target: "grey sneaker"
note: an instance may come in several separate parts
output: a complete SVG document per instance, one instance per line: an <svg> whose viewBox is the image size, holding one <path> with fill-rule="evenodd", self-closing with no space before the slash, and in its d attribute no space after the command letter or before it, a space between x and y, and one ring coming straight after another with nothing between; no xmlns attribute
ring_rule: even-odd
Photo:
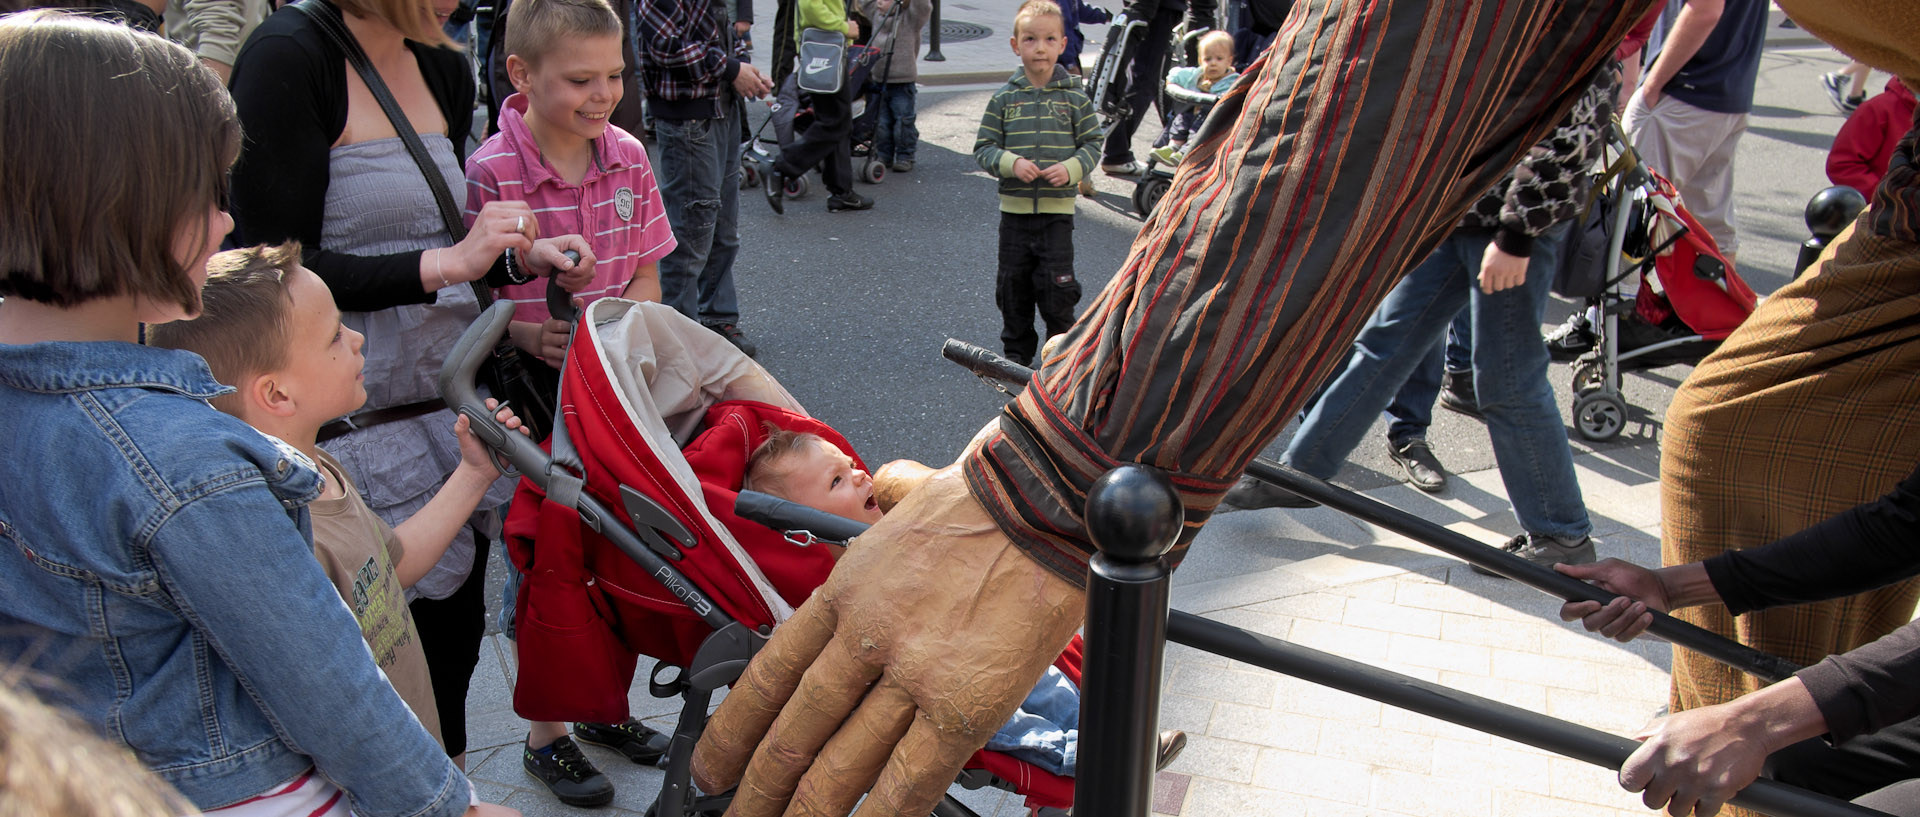
<svg viewBox="0 0 1920 817"><path fill-rule="evenodd" d="M1426 439L1414 438L1399 446L1388 440L1389 456L1406 471L1410 484L1422 491L1432 493L1442 490L1446 483L1446 475Z"/></svg>
<svg viewBox="0 0 1920 817"><path fill-rule="evenodd" d="M1591 536L1584 536L1574 544L1564 544L1552 536L1529 534L1520 534L1507 542L1501 549L1543 567L1550 567L1555 564L1589 564L1596 561L1595 542ZM1506 578L1477 564L1471 564L1471 568L1476 572L1484 575Z"/></svg>

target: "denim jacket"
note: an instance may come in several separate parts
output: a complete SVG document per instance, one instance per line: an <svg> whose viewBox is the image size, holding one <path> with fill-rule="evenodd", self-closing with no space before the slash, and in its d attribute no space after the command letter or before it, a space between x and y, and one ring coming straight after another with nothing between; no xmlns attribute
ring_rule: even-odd
<svg viewBox="0 0 1920 817"><path fill-rule="evenodd" d="M23 666L49 683L45 694L135 753L139 760L204 810L229 805L294 778L311 766L343 789L358 815L458 815L467 808L471 788L379 673L351 615L312 557L305 505L319 493L320 480L303 456L211 407L207 399L226 392L197 355L117 342L0 345L0 413L9 428L0 438L0 459L9 474L0 483L0 666Z"/></svg>

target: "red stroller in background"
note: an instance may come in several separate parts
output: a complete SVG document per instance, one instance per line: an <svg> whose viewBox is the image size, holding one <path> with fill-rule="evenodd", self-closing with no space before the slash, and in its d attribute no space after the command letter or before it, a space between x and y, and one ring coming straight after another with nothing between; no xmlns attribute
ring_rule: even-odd
<svg viewBox="0 0 1920 817"><path fill-rule="evenodd" d="M1573 360L1574 428L1585 440L1604 441L1618 435L1625 425L1628 408L1619 388L1622 371L1700 361L1753 312L1759 300L1689 211L1670 181L1641 162L1615 124L1606 151L1615 158L1600 181L1589 216L1577 224L1554 289L1562 295L1586 299L1587 307L1549 335L1546 342L1555 360ZM1629 278L1636 279L1637 288L1630 293L1624 289Z"/></svg>
<svg viewBox="0 0 1920 817"><path fill-rule="evenodd" d="M563 370L557 424L546 449L492 422L473 386L475 374L507 327L507 304L491 309L461 337L440 377L441 391L451 405L471 418L478 436L523 476L505 527L509 558L526 577L517 602L519 664L513 696L516 713L532 720L619 722L628 717L628 694L641 654L658 659L649 679L653 696L684 698L665 761L666 781L649 814L668 817L722 813L732 794L699 795L690 784L690 751L701 735L714 691L732 683L771 633L825 579L834 562L821 537L807 531L780 531L740 518L734 510L749 454L766 437L762 423L818 434L860 461L843 436L811 417L765 370L706 328L659 304L604 299L582 314ZM1070 807L1073 782L1002 755L979 753L968 766L993 773L962 775L963 786L995 785L1025 794L1030 809ZM1056 665L1078 683L1078 639ZM969 815L967 807L948 797L936 814Z"/></svg>

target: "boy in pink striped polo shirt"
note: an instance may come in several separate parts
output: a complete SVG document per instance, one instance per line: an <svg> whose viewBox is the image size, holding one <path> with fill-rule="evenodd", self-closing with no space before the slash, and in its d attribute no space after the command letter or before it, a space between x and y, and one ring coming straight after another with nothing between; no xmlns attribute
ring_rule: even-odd
<svg viewBox="0 0 1920 817"><path fill-rule="evenodd" d="M657 263L676 246L644 147L635 137L607 121L622 97L622 38L619 18L606 0L517 0L510 9L505 36L508 78L517 92L505 100L498 119L499 131L468 158L466 214L469 224L487 201L522 200L533 208L540 235L583 235L593 250L594 277L575 297L585 304L609 295L652 302L661 299ZM546 280L499 288L498 295L517 304L510 334L515 344L558 368L564 361L568 324L551 319L545 302Z"/></svg>
<svg viewBox="0 0 1920 817"><path fill-rule="evenodd" d="M583 235L591 250L592 278L573 293L582 304L610 296L659 302L658 261L676 246L646 152L638 139L607 121L622 97L622 27L608 0L515 0L508 13L505 43L507 76L517 92L503 101L498 131L466 161L467 189L466 214L470 223L485 204L498 199L524 201L534 210L539 235ZM666 738L631 719L621 724L575 724L570 737L566 723L532 722L522 753L523 767L565 804L584 807L604 805L614 797L612 781L583 755L573 739L611 747L637 763L652 764L665 750ZM546 280L501 287L498 296L516 303L510 333L514 343L557 369L563 364L570 326L551 317L545 301ZM512 621L503 614L501 627L512 637ZM519 583L517 574L509 578L509 595Z"/></svg>

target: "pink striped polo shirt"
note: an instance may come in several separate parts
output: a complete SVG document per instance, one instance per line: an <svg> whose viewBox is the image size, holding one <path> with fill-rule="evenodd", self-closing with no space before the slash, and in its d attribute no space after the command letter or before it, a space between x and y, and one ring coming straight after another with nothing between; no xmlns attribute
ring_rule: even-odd
<svg viewBox="0 0 1920 817"><path fill-rule="evenodd" d="M574 234L584 235L598 260L593 281L575 296L588 303L620 294L639 266L657 262L676 246L645 148L634 136L610 124L603 138L596 140L597 159L577 186L564 181L543 158L523 117L528 101L518 93L506 100L499 117L500 132L487 140L466 162L467 192L465 219L470 227L485 203L497 200L524 201L534 210L542 238ZM540 322L550 317L545 301L546 279L496 289L497 296L516 303L514 320Z"/></svg>

